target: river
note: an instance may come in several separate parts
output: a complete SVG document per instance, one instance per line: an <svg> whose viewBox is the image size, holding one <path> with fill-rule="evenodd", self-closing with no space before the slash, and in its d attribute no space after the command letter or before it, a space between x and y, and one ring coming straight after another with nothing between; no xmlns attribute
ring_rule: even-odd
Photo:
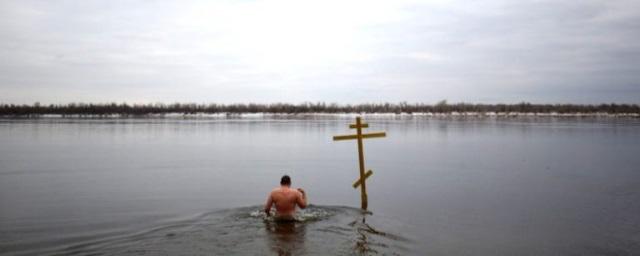
<svg viewBox="0 0 640 256"><path fill-rule="evenodd" d="M60 254L71 255L384 255L640 255L640 120L636 118L588 117L477 117L363 116L369 127L364 132L385 131L388 137L367 139L364 143L366 167L374 172L368 180L369 212L360 211L360 193L350 185L358 178L357 147L355 141L332 141L332 136L354 133L348 126L354 120L352 115L327 115L297 116L277 115L273 116L162 118L74 118L0 119L0 253L4 255ZM269 191L277 185L282 174L291 175L293 186L307 190L311 206L298 213L298 223L275 223L260 212Z"/></svg>

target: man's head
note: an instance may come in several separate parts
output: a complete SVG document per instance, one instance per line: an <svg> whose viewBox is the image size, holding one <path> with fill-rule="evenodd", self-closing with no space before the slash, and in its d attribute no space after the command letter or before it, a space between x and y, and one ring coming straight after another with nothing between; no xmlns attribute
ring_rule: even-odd
<svg viewBox="0 0 640 256"><path fill-rule="evenodd" d="M290 186L291 184L291 178L287 175L283 175L285 176L282 176L280 183L282 185Z"/></svg>

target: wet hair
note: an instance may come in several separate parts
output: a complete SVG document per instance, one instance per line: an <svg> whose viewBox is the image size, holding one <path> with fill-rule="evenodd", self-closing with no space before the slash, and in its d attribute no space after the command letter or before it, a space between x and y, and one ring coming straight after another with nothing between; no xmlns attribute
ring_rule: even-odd
<svg viewBox="0 0 640 256"><path fill-rule="evenodd" d="M282 185L291 185L291 178L287 175L283 175L285 176L282 176L280 183Z"/></svg>

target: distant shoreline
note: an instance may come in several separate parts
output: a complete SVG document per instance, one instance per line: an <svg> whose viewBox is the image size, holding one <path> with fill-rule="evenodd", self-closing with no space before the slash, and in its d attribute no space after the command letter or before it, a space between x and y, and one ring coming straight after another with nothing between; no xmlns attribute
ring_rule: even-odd
<svg viewBox="0 0 640 256"><path fill-rule="evenodd" d="M462 113L456 112L448 113L295 113L217 113L213 114L205 113L173 113L133 115L129 114L107 114L103 115L85 114L41 114L19 115L0 115L0 119L9 119L13 118L24 119L32 119L49 118L54 119L65 118L110 119L133 118L160 118L201 119L253 118L286 117L348 117L363 116L371 118L420 117L456 117L463 118L467 117L474 118L516 118L520 117L535 118L640 118L640 114L636 113L618 113L614 114L608 113L536 113L504 112L466 112Z"/></svg>
<svg viewBox="0 0 640 256"><path fill-rule="evenodd" d="M73 103L62 105L41 105L37 103L30 105L0 104L0 117L52 118L59 117L102 117L106 118L141 117L200 117L207 118L267 116L338 116L342 115L393 116L409 116L500 117L640 117L640 106L636 104L607 104L589 105L567 104L533 104L524 102L516 104L478 104L462 103L448 104L445 100L435 104L409 103L373 103L359 104L313 103L290 104L286 103L256 104L206 104L184 103L164 104L160 103L152 104L121 104L111 103L103 104L81 103Z"/></svg>

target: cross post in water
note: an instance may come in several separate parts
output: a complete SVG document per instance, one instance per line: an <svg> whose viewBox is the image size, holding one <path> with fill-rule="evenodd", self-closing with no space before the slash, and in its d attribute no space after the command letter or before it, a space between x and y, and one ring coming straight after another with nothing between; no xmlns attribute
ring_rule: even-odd
<svg viewBox="0 0 640 256"><path fill-rule="evenodd" d="M373 174L372 170L368 170L365 174L364 158L363 143L363 139L370 138L377 138L386 136L386 132L376 132L364 134L362 132L362 128L368 128L368 124L362 122L360 117L356 117L356 123L349 126L352 129L356 129L356 134L352 135L344 135L334 136L333 139L335 141L357 139L358 151L359 159L360 177L353 185L354 189L360 186L361 190L361 208L366 211L368 206L368 201L366 189L366 184L365 180Z"/></svg>

